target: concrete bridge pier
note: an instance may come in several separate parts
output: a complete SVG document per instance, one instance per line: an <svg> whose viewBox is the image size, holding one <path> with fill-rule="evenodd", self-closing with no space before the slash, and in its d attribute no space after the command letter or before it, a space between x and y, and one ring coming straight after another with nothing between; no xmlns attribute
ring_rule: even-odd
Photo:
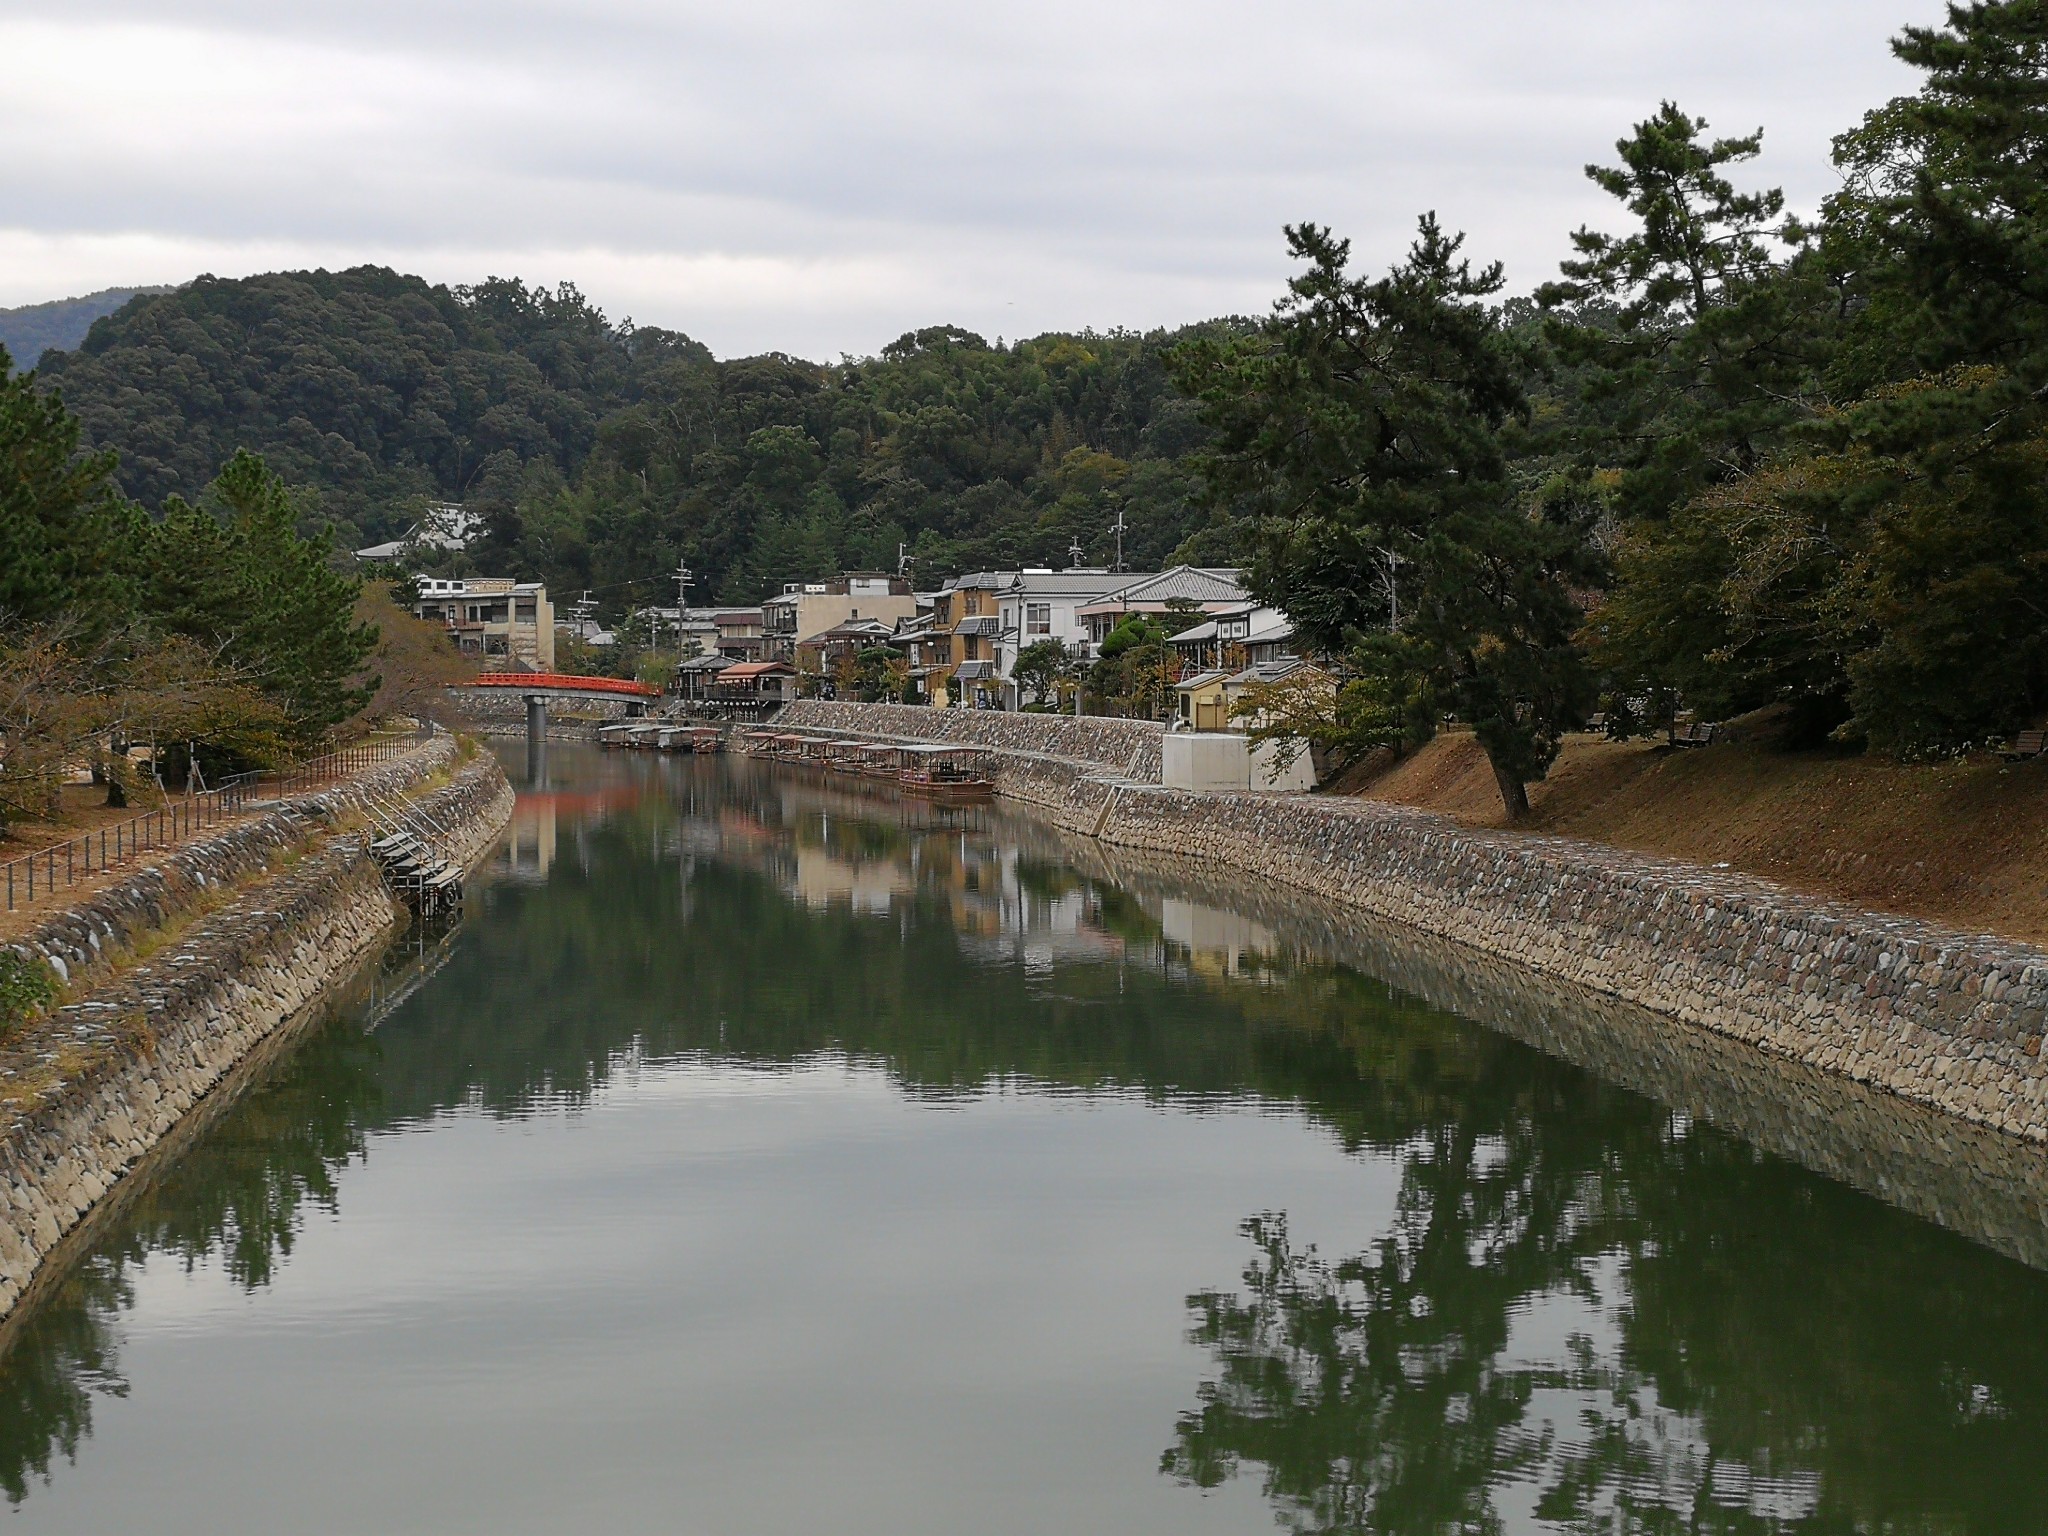
<svg viewBox="0 0 2048 1536"><path fill-rule="evenodd" d="M527 772L530 785L541 786L546 779L547 711L547 695L530 693L526 698L527 718L526 723Z"/></svg>

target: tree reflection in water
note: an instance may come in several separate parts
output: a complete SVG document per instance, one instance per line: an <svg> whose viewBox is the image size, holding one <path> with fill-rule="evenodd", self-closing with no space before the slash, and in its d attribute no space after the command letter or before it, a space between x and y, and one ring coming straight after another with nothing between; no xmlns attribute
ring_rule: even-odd
<svg viewBox="0 0 2048 1536"><path fill-rule="evenodd" d="M377 1040L352 1019L323 1024L296 1050L283 1072L240 1100L178 1158L135 1194L88 1253L8 1329L0 1388L0 1487L14 1503L24 1498L30 1479L48 1477L53 1458L71 1458L90 1431L93 1395L126 1396L117 1366L117 1317L132 1304L132 1270L148 1258L168 1258L188 1269L215 1259L229 1279L248 1291L268 1285L279 1263L291 1253L308 1209L336 1209L336 1173L364 1150L364 1130L380 1103Z"/></svg>
<svg viewBox="0 0 2048 1536"><path fill-rule="evenodd" d="M2048 1529L2048 1482L2039 1452L2048 1423L2047 1315L2039 1276L1891 1213L1873 1223L1869 1200L1772 1163L1712 1131L1689 1132L1659 1110L1586 1096L1565 1119L1524 1116L1479 1136L1466 1127L1418 1126L1409 1142L1396 1222L1367 1250L1333 1260L1297 1238L1284 1213L1260 1213L1242 1226L1254 1250L1238 1289L1190 1296L1191 1336L1216 1364L1161 1460L1161 1472L1203 1489L1255 1468L1283 1526L1305 1532L1439 1533L1526 1528L1531 1520L1585 1532L2021 1532Z"/></svg>
<svg viewBox="0 0 2048 1536"><path fill-rule="evenodd" d="M545 829L546 883L501 882L430 985L371 1035L349 1018L321 1028L138 1194L75 1268L9 1329L0 1370L0 1485L14 1498L89 1434L91 1395L122 1392L117 1325L142 1260L212 1263L243 1287L268 1285L312 1211L335 1206L338 1173L379 1130L453 1111L509 1117L575 1111L625 1064L700 1056L772 1069L834 1055L882 1065L907 1095L961 1099L1018 1084L1114 1094L1174 1107L1288 1106L1356 1155L1400 1170L1395 1218L1361 1253L1324 1256L1279 1213L1254 1217L1242 1285L1192 1297L1193 1337L1214 1364L1162 1461L1165 1472L1197 1488L1256 1474L1283 1523L1304 1531L1440 1532L1553 1526L1593 1531L2048 1531L2048 1284L2040 1275L1496 1034L1418 1003L1357 972L1265 942L1241 919L1087 877L1024 833L897 825L844 799L815 805L774 775L747 775L714 762L687 767L693 812L650 792Z"/></svg>

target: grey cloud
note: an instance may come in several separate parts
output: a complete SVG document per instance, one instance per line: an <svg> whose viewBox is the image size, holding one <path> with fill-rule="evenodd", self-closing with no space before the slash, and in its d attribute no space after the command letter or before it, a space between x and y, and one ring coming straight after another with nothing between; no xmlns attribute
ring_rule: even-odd
<svg viewBox="0 0 2048 1536"><path fill-rule="evenodd" d="M460 256L512 264L585 252L593 274L640 272L642 287L607 294L595 275L564 271L612 309L692 331L726 350L869 351L907 326L947 317L992 332L1062 325L1167 323L1264 305L1285 278L1279 223L1313 217L1354 236L1361 260L1384 262L1405 246L1417 211L1434 207L1523 288L1549 275L1575 224L1609 216L1580 169L1666 96L1735 133L1764 124L1769 151L1757 172L1809 207L1828 191L1827 138L1910 81L1885 48L1897 26L1939 14L1938 0L1899 0L1896 15L1859 0L1274 0L1257 8L1220 0L823 4L375 0L311 8L241 0L72 0L57 18L0 5L0 41L27 60L30 86L14 105L0 97L0 134L36 149L0 167L0 234L24 249L197 251L223 272L287 249L332 266L367 256L424 269ZM664 290L660 262L698 273L799 265L810 288L784 303L697 282ZM113 276L47 270L19 254L0 267L0 303L46 297ZM138 269L126 281L174 281L190 272Z"/></svg>

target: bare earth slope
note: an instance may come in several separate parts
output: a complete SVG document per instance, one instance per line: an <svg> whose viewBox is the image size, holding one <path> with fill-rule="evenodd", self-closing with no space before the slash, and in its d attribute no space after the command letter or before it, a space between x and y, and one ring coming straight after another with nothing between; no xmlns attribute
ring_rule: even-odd
<svg viewBox="0 0 2048 1536"><path fill-rule="evenodd" d="M1571 739L1547 782L1533 786L1530 830L1589 839L1709 865L1726 864L1806 893L2048 945L2048 763L2004 764L1992 759L1923 767L1822 753L1788 753L1751 739L1690 750L1580 736ZM1490 771L1473 737L1457 731L1376 772L1348 775L1342 787L1372 798L1434 809L1471 825L1500 826L1503 815Z"/></svg>

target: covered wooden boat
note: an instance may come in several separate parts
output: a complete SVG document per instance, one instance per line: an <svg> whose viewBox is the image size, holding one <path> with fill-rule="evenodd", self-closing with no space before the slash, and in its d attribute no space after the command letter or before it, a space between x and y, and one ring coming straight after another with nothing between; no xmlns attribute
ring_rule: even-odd
<svg viewBox="0 0 2048 1536"><path fill-rule="evenodd" d="M870 742L859 744L853 766L865 776L894 779L899 776L902 766L899 744Z"/></svg>
<svg viewBox="0 0 2048 1536"><path fill-rule="evenodd" d="M914 745L899 748L903 765L897 779L906 793L947 804L982 803L992 798L995 786L985 771L985 752L981 748L962 746Z"/></svg>

